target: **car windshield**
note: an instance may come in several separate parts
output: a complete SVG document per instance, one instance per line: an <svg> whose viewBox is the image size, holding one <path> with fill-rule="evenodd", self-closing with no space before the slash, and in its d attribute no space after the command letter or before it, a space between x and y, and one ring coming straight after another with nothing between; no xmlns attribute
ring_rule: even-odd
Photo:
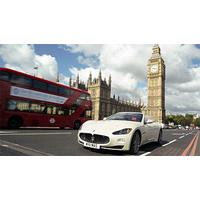
<svg viewBox="0 0 200 200"><path fill-rule="evenodd" d="M141 122L142 120L143 114L137 113L116 113L116 114L109 116L111 117L106 118L106 120L124 120L128 121Z"/></svg>

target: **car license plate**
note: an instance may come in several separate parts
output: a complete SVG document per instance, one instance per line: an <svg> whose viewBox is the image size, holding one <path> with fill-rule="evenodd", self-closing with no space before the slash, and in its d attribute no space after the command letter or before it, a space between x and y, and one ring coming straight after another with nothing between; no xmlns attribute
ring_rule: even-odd
<svg viewBox="0 0 200 200"><path fill-rule="evenodd" d="M96 149L100 149L100 146L95 143L91 143L85 142L84 145L86 147L95 148Z"/></svg>

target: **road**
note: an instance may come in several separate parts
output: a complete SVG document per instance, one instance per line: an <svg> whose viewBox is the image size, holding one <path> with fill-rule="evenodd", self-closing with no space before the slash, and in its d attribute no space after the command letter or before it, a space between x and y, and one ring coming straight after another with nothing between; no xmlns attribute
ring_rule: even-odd
<svg viewBox="0 0 200 200"><path fill-rule="evenodd" d="M81 146L77 143L77 131L73 130L44 129L22 129L18 130L0 130L0 156L18 156L23 155L42 156L49 156L53 155L58 156L120 156L131 156L126 152L111 151L101 150L101 151L86 149ZM159 146L155 143L148 144L141 147L138 156L196 156L200 155L200 142L199 135L200 131L196 130L180 130L168 129L163 131L163 145Z"/></svg>

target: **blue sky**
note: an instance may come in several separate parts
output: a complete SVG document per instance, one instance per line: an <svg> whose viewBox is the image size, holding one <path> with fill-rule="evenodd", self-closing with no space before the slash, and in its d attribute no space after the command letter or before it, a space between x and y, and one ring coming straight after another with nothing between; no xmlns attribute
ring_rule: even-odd
<svg viewBox="0 0 200 200"><path fill-rule="evenodd" d="M61 46L63 45L51 44L38 44L34 45L34 46L36 54L40 55L47 54L52 56L56 58L58 65L58 66L60 73L62 73L67 76L70 76L71 74L69 70L70 67L75 66L79 68L85 67L85 65L83 65L77 61L77 57L83 54L81 53L72 53L68 51L64 50L65 49Z"/></svg>

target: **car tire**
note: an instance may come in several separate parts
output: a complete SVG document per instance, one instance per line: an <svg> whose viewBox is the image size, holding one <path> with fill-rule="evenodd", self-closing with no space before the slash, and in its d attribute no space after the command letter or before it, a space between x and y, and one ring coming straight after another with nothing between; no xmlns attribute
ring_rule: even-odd
<svg viewBox="0 0 200 200"><path fill-rule="evenodd" d="M23 123L22 119L21 118L16 116L17 117L11 117L8 122L8 128L13 129L17 129L21 127Z"/></svg>
<svg viewBox="0 0 200 200"><path fill-rule="evenodd" d="M135 132L131 141L129 153L132 155L134 155L138 153L139 152L139 148L140 146L141 140L140 136L138 132Z"/></svg>
<svg viewBox="0 0 200 200"><path fill-rule="evenodd" d="M162 129L160 129L157 143L160 145L162 145L163 141L163 133Z"/></svg>
<svg viewBox="0 0 200 200"><path fill-rule="evenodd" d="M74 122L74 129L77 130L81 127L81 122L78 120Z"/></svg>

